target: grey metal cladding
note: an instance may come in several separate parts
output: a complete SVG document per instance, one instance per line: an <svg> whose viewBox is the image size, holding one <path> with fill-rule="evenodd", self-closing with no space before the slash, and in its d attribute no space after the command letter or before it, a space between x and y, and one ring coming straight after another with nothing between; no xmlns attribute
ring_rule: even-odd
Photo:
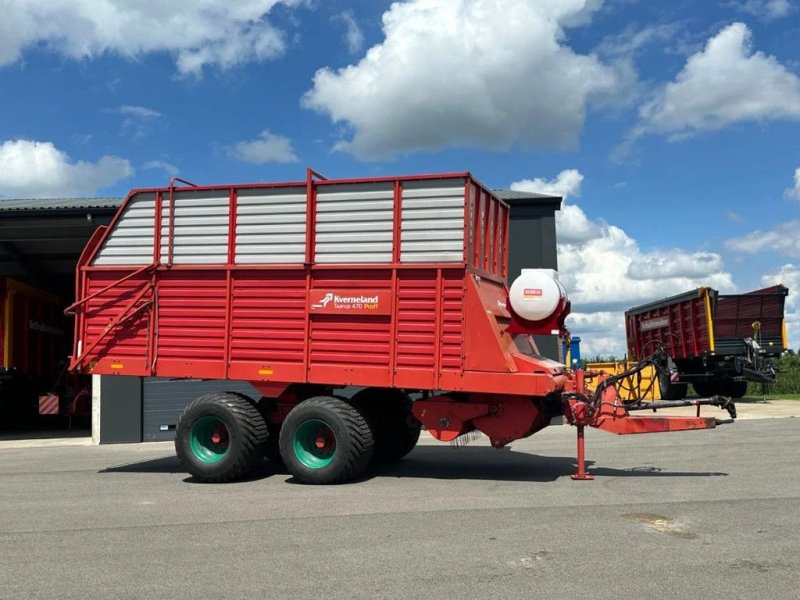
<svg viewBox="0 0 800 600"><path fill-rule="evenodd" d="M230 203L228 191L204 191L182 190L174 192L173 245L173 264L226 264L228 255L229 207ZM169 204L166 196L164 200L165 212L169 212Z"/></svg>
<svg viewBox="0 0 800 600"><path fill-rule="evenodd" d="M127 207L94 259L93 265L146 265L152 263L153 249L153 228L155 216L155 193L141 193L132 197Z"/></svg>
<svg viewBox="0 0 800 600"><path fill-rule="evenodd" d="M186 406L194 399L204 394L224 392L239 392L257 400L261 395L248 382L231 380L177 380L146 376L143 380L142 397L142 441L172 440L175 436L174 427Z"/></svg>
<svg viewBox="0 0 800 600"><path fill-rule="evenodd" d="M315 261L319 263L379 263L392 262L394 189L393 182L381 183L366 183L322 185L317 188Z"/></svg>
<svg viewBox="0 0 800 600"><path fill-rule="evenodd" d="M305 263L306 224L307 204L305 187L269 188L239 191L237 201L236 251L235 262L239 264L301 264Z"/></svg>
<svg viewBox="0 0 800 600"><path fill-rule="evenodd" d="M466 181L463 177L443 180L429 180L405 182L403 188L401 210L401 262L462 262L464 258L464 229L465 187Z"/></svg>

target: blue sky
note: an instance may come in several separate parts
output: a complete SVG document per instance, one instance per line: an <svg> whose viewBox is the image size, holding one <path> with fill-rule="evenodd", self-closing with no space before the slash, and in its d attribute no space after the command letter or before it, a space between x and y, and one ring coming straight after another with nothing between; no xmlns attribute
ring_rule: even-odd
<svg viewBox="0 0 800 600"><path fill-rule="evenodd" d="M725 0L656 2L641 0L405 0L400 2L312 0L173 1L73 0L0 2L0 198L125 194L131 187L164 185L172 174L200 183L302 179L306 165L331 177L469 170L489 186L558 193L567 197L558 222L560 272L575 304L570 326L582 336L587 353L624 353L622 310L635 304L707 284L724 291L745 291L778 281L795 288L790 298L790 341L800 347L797 294L800 286L800 11L797 0Z"/></svg>

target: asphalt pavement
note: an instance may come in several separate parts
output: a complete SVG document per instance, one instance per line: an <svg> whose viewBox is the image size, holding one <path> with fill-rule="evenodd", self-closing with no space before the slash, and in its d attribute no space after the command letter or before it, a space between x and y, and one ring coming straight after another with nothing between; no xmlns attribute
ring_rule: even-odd
<svg viewBox="0 0 800 600"><path fill-rule="evenodd" d="M553 426L500 452L479 443L457 449L431 441L422 442L402 463L383 467L357 483L331 487L307 487L267 465L249 481L224 485L195 484L180 470L170 444L12 448L0 448L0 599L186 598L339 599L535 599L800 599L800 465L800 418L748 420L707 431L618 437L592 430L587 433L587 451L595 481L574 482L574 428Z"/></svg>

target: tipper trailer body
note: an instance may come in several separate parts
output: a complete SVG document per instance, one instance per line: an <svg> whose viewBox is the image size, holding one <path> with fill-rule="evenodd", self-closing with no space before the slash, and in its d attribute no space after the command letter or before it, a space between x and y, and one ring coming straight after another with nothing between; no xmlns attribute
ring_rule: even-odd
<svg viewBox="0 0 800 600"><path fill-rule="evenodd" d="M570 302L554 271L526 270L507 288L509 207L468 173L361 179L327 180L309 169L305 182L211 186L182 185L132 191L109 226L97 230L82 254L76 275L77 301L67 310L76 317L73 369L93 374L248 380L264 397L258 400L231 393L201 397L187 407L176 428L176 451L188 470L201 480L220 481L239 477L265 455L281 459L300 481L332 484L358 476L373 459L398 460L414 447L422 425L437 439L448 442L475 430L485 433L497 448L544 428L554 416L562 414L579 429L579 478L589 478L583 466L583 427L589 425L620 433L710 428L717 424L714 418L630 417L631 407L618 400L610 380L589 396L583 384L586 375L538 355L531 334L563 334ZM364 388L349 399L336 394L344 385ZM716 397L704 403L728 405Z"/></svg>
<svg viewBox="0 0 800 600"><path fill-rule="evenodd" d="M48 292L9 278L0 278L0 420L11 421L33 418L37 412L36 400L38 392L45 391L56 379L67 355L67 345L64 327L64 317L57 297Z"/></svg>
<svg viewBox="0 0 800 600"><path fill-rule="evenodd" d="M685 398L689 382L701 396L717 394L739 398L745 394L748 381L769 383L775 380L774 359L787 350L787 342L784 307L788 289L781 284L743 294L720 294L712 288L704 287L630 309L625 314L629 356L635 361L647 356L657 344L665 348L670 366L663 369L659 385L662 398L676 399Z"/></svg>

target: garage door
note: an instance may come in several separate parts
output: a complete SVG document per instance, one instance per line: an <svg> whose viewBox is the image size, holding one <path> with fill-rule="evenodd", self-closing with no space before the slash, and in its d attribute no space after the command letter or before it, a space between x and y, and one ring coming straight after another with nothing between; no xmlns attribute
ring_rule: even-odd
<svg viewBox="0 0 800 600"><path fill-rule="evenodd" d="M207 393L227 391L243 393L255 399L262 397L249 383L240 381L212 380L177 380L165 378L144 378L142 409L142 435L143 441L174 440L174 427L181 413L192 400Z"/></svg>

